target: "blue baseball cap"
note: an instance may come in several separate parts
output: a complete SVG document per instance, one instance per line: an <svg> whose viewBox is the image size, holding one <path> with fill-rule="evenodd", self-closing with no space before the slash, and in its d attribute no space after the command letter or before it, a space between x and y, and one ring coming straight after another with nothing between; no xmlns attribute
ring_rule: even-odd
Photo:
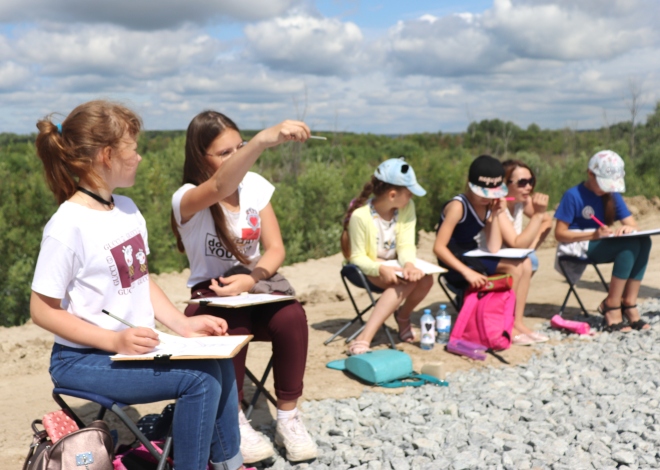
<svg viewBox="0 0 660 470"><path fill-rule="evenodd" d="M420 197L426 195L426 190L418 184L413 168L404 160L404 156L387 160L379 165L375 171L374 176L381 181L397 186L406 187L413 194Z"/></svg>

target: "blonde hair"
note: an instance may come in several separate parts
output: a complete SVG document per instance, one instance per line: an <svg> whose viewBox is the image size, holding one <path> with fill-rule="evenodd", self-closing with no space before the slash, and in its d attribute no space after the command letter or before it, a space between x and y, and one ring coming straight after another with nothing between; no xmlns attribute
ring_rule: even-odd
<svg viewBox="0 0 660 470"><path fill-rule="evenodd" d="M60 128L52 122L52 114L37 122L38 134L35 142L37 153L44 166L46 182L60 205L76 192L80 180L84 179L97 190L106 184L94 168L94 162L99 151L106 147L117 150L122 139L127 134L136 139L142 127L141 118L133 111L118 103L102 100L97 100L78 105L63 121Z"/></svg>

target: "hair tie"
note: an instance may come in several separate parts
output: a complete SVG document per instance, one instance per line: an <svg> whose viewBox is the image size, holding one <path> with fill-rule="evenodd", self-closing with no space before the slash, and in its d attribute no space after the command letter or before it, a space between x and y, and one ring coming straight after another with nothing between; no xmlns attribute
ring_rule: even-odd
<svg viewBox="0 0 660 470"><path fill-rule="evenodd" d="M58 123L57 125L56 123L56 126L58 134L62 135L62 124Z"/></svg>

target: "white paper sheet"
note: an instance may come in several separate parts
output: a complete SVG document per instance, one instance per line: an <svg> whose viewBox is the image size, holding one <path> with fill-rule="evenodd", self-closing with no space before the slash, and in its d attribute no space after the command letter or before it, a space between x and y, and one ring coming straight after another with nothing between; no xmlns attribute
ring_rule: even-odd
<svg viewBox="0 0 660 470"><path fill-rule="evenodd" d="M433 274L447 272L447 270L439 266L429 262L420 259L416 259L415 266L426 274ZM384 265L394 267L401 267L397 260L390 260L383 263ZM396 276L403 277L403 273L398 271Z"/></svg>
<svg viewBox="0 0 660 470"><path fill-rule="evenodd" d="M495 253L491 253L480 249L472 250L464 254L464 256L473 257L493 257L506 258L517 259L524 258L530 253L535 250L532 249L504 248Z"/></svg>
<svg viewBox="0 0 660 470"><path fill-rule="evenodd" d="M213 336L186 338L158 332L161 343L151 352L139 355L129 355L117 354L111 357L112 360L128 360L153 359L157 356L171 356L170 359L184 359L193 356L196 358L229 358L236 354L241 348L241 344L246 343L250 340L252 335Z"/></svg>
<svg viewBox="0 0 660 470"><path fill-rule="evenodd" d="M223 297L210 297L190 300L185 302L190 304L195 303L206 305L230 308L237 308L246 306L291 300L296 298L293 296L266 294L242 294L242 295Z"/></svg>

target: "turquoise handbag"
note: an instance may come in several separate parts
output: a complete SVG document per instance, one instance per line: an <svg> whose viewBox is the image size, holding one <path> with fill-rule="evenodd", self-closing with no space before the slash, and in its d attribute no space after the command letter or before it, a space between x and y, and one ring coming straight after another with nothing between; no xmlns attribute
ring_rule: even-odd
<svg viewBox="0 0 660 470"><path fill-rule="evenodd" d="M395 388L407 386L418 387L425 384L432 384L440 386L448 386L447 382L425 374L419 374L413 371L412 360L408 354L402 351L390 349L385 349L352 356L346 359L329 362L326 366L331 369L347 371L356 377L368 383L388 388Z"/></svg>

